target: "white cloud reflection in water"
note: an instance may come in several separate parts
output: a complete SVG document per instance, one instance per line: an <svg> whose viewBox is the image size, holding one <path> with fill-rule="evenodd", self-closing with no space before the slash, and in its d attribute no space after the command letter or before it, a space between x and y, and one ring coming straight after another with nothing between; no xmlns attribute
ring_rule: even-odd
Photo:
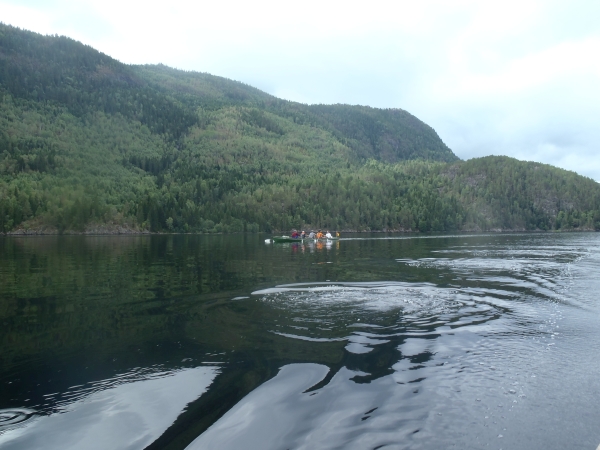
<svg viewBox="0 0 600 450"><path fill-rule="evenodd" d="M114 449L142 449L151 444L169 428L189 403L197 399L206 391L220 371L220 367L204 366L179 371L154 373L151 377L136 381L119 384L104 390L96 391L65 406L61 412L45 416L40 416L17 429L9 430L0 436L0 446L3 450L43 448L47 450L58 449L62 450L73 449L97 450Z"/></svg>

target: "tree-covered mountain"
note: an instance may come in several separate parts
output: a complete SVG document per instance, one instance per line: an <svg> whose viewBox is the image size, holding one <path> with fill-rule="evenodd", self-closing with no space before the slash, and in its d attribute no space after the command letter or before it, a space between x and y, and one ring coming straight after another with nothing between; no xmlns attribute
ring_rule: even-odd
<svg viewBox="0 0 600 450"><path fill-rule="evenodd" d="M600 228L600 186L590 179L546 165L520 162L506 157L491 157L461 162L432 129L404 110L342 105L307 105L278 99L245 84L207 74L177 70L162 66L128 66L67 37L41 35L0 24L0 231L9 232L19 229L70 231L97 230L120 226L130 230L216 232L287 230L291 227L315 227L349 229L443 231L477 229L547 229Z"/></svg>

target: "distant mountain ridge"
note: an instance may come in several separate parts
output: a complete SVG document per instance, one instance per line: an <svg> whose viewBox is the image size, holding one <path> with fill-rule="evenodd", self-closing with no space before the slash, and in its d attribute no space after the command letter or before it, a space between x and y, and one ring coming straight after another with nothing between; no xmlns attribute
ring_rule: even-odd
<svg viewBox="0 0 600 450"><path fill-rule="evenodd" d="M358 158L372 158L388 162L421 158L436 161L454 161L458 159L442 141L432 128L404 110L398 109L379 109L366 106L336 105L306 105L277 98L245 84L208 74L193 72L184 72L161 65L135 66L142 77L158 89L167 89L181 101L197 107L210 108L217 108L234 105L255 106L277 115L291 119L296 123L308 123L331 132L336 138L350 145L355 151Z"/></svg>
<svg viewBox="0 0 600 450"><path fill-rule="evenodd" d="M279 99L245 84L209 74L177 70L161 65L126 65L90 47L63 36L45 36L0 23L0 232L70 232L141 231L222 232L287 230L292 227L326 227L332 229L438 231L501 229L600 229L600 190L597 183L572 172L498 156L461 162L431 127L404 110L344 105L307 105Z"/></svg>
<svg viewBox="0 0 600 450"><path fill-rule="evenodd" d="M242 83L207 74L180 71L162 66L128 66L90 47L63 36L44 36L3 25L0 29L0 84L14 97L43 102L51 101L68 108L71 113L77 116L96 110L111 114L118 113L130 118L135 118L155 132L178 138L196 122L195 108L217 108L234 105L257 106L272 113L311 123L332 132L337 139L348 140L358 159L371 157L389 162L418 158L449 161L458 159L430 127L405 111L399 110L379 110L372 108L341 105L307 105L281 100Z"/></svg>

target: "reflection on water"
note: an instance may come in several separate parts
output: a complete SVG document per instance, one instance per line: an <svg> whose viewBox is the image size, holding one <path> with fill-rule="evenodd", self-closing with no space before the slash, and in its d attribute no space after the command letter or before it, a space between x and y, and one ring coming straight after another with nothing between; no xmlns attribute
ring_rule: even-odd
<svg viewBox="0 0 600 450"><path fill-rule="evenodd" d="M160 372L149 374L128 374L109 380L104 380L89 387L76 388L67 394L55 413L37 417L31 425L19 428L0 436L0 445L5 449L32 448L57 449L112 449L116 448L143 449L157 439L163 432L169 428L187 405L205 392L218 373L218 368L209 366L178 371Z"/></svg>
<svg viewBox="0 0 600 450"><path fill-rule="evenodd" d="M277 387L283 381L264 384L195 442L200 449L207 441L219 448L235 448L242 436L264 436L265 425L257 419L247 422L238 435L239 412L262 396L265 410L277 409L284 398L288 398L287 410L280 411L278 420L286 423L268 434L274 438L262 441L255 448L280 448L280 442L287 442L291 448L376 448L380 446L404 448L434 448L436 441L441 448L454 432L459 434L451 439L460 439L466 419L484 426L483 432L471 444L477 446L507 430L501 423L518 408L536 375L538 363L556 357L544 353L554 344L562 314L560 302L549 301L522 273L519 278L489 277L485 286L471 287L445 284L396 282L308 283L285 285L253 292L263 301L286 312L294 320L276 324L272 332L288 338L316 342L343 341L347 354L337 373L317 389L311 391L310 398L292 401L288 392L279 399ZM561 280L552 269L546 273L537 266L538 277L552 277L555 283L562 284L568 277ZM507 270L502 265L494 265L494 272ZM300 403L305 410L302 416L297 413ZM446 430L441 440L437 429ZM231 432L219 437L226 428ZM436 267L448 267L444 262ZM533 342L523 342L531 336Z"/></svg>
<svg viewBox="0 0 600 450"><path fill-rule="evenodd" d="M314 364L294 364L283 367L277 376L252 392L230 410L216 423L190 445L189 449L234 449L251 448L255 449L286 448L298 448L294 438L299 424L301 428L307 429L314 411L314 406L310 404L313 394L305 391L324 378L328 371L326 366Z"/></svg>
<svg viewBox="0 0 600 450"><path fill-rule="evenodd" d="M600 333L597 328L600 237L596 234L542 234L417 237L372 235L325 243L266 244L261 236L193 236L5 238L0 241L0 448L82 448L426 448L596 448L600 440L597 374L600 370Z"/></svg>
<svg viewBox="0 0 600 450"><path fill-rule="evenodd" d="M32 410L23 408L14 408L10 409L6 409L0 410L0 433L1 433L7 430L18 428L24 425L26 421L30 420L34 416L36 412Z"/></svg>

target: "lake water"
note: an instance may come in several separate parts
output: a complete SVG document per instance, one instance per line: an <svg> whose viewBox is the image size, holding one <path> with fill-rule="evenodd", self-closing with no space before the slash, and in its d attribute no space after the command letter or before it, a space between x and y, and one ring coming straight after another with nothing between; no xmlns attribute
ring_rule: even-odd
<svg viewBox="0 0 600 450"><path fill-rule="evenodd" d="M202 236L56 237L0 237L0 449L447 449L596 449L600 441L600 233L550 234L434 236L358 234L328 245L266 244L262 235Z"/></svg>

